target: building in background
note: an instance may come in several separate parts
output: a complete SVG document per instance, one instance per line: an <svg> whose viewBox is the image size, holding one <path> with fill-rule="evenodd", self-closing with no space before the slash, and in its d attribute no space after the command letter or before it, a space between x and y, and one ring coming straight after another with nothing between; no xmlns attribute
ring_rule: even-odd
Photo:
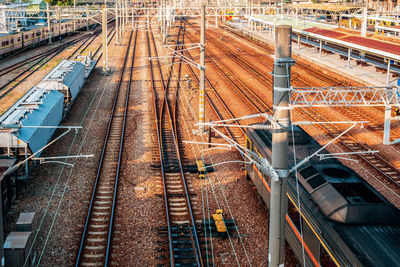
<svg viewBox="0 0 400 267"><path fill-rule="evenodd" d="M22 27L27 26L27 8L29 5L29 3L25 3L23 4L0 4L0 32L4 32L17 31L19 27Z"/></svg>
<svg viewBox="0 0 400 267"><path fill-rule="evenodd" d="M46 8L46 2L43 0L32 0L28 8L28 9L33 10L45 10Z"/></svg>

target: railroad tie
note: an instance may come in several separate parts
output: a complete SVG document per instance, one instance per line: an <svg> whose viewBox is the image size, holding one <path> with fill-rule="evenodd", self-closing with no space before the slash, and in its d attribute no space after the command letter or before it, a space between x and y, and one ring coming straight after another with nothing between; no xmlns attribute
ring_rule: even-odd
<svg viewBox="0 0 400 267"><path fill-rule="evenodd" d="M100 216L104 216L109 215L109 212L97 212L95 211L94 210L93 215Z"/></svg>
<svg viewBox="0 0 400 267"><path fill-rule="evenodd" d="M88 238L87 240L88 242L92 242L96 243L99 242L103 242L107 240L104 238Z"/></svg>
<svg viewBox="0 0 400 267"><path fill-rule="evenodd" d="M103 263L99 262L83 262L82 261L81 266L90 267L103 266Z"/></svg>
<svg viewBox="0 0 400 267"><path fill-rule="evenodd" d="M89 231L88 234L95 235L106 235L107 233L107 231L96 232L94 231Z"/></svg>
<svg viewBox="0 0 400 267"><path fill-rule="evenodd" d="M105 228L109 226L106 224L94 224L96 225L91 225L92 228Z"/></svg>
<svg viewBox="0 0 400 267"><path fill-rule="evenodd" d="M99 246L86 246L86 249L93 250L100 250L105 248L105 246L101 245Z"/></svg>
<svg viewBox="0 0 400 267"><path fill-rule="evenodd" d="M104 255L102 254L84 254L84 257L89 258L103 258Z"/></svg>

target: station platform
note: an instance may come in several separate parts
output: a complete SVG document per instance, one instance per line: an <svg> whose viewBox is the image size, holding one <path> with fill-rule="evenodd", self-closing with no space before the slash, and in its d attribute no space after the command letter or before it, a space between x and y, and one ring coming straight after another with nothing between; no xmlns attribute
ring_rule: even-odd
<svg viewBox="0 0 400 267"><path fill-rule="evenodd" d="M364 46L375 49L379 49L379 50L395 54L400 55L400 45L380 40L373 39L354 35L341 32L335 31L328 29L322 29L318 27L309 28L305 29L305 31L341 40L355 44Z"/></svg>
<svg viewBox="0 0 400 267"><path fill-rule="evenodd" d="M301 58L315 65L329 70L345 78L353 80L365 86L378 86L397 85L397 77L393 77L393 73L389 75L389 83L387 83L388 77L387 72L378 72L374 65L363 66L357 63L356 59L350 59L350 66L348 66L348 60L342 59L341 55L336 53L330 54L320 53L318 48L300 45L300 49L296 43L293 43L292 48L292 52L294 56ZM236 29L253 38L272 46L275 44L271 34L266 31L250 31L247 23L241 22L227 22L226 25Z"/></svg>
<svg viewBox="0 0 400 267"><path fill-rule="evenodd" d="M251 17L259 19L260 21L264 21L273 23L275 19L275 24L283 24L292 26L293 29L302 30L309 28L316 27L324 29L333 29L337 28L337 25L315 21L308 20L298 19L291 17L283 17L271 15L254 15Z"/></svg>

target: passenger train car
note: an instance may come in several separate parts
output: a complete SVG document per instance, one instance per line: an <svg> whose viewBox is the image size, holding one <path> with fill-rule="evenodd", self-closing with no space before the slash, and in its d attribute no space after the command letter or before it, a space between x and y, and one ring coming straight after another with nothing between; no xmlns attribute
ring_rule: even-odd
<svg viewBox="0 0 400 267"><path fill-rule="evenodd" d="M47 41L49 33L47 25L33 25L35 26L25 27L23 31L14 33L0 33L0 58L5 57L21 49L32 46L36 46L41 44ZM65 20L60 23L56 23L52 24L51 29L51 36L55 39L66 34L73 32L73 20ZM77 30L82 29L87 27L87 21L84 17L80 19L77 19L76 24ZM90 22L89 26L95 24L94 22Z"/></svg>
<svg viewBox="0 0 400 267"><path fill-rule="evenodd" d="M311 159L306 165L300 166L296 174L289 175L288 184L288 212L286 218L286 240L302 266L398 266L400 259L400 211L389 202L378 192L353 171L340 163L337 159L329 159L321 161ZM248 150L248 155L254 159L266 158L270 163L272 134L268 131L248 128L246 135L246 146ZM270 202L270 179L259 170L256 164L248 163L246 167L246 177L254 183L259 194L268 207ZM294 127L294 136L297 162L311 154L321 147L315 140L299 127ZM292 134L289 130L289 166L294 166Z"/></svg>
<svg viewBox="0 0 400 267"><path fill-rule="evenodd" d="M372 31L375 30L376 25L380 26L393 27L397 27L400 25L400 21L399 20L395 18L375 17L371 17L367 19L367 25L368 29ZM362 20L361 16L357 15L353 16L344 16L340 21L339 19L339 24L343 27L348 27L354 29L359 29L361 28Z"/></svg>

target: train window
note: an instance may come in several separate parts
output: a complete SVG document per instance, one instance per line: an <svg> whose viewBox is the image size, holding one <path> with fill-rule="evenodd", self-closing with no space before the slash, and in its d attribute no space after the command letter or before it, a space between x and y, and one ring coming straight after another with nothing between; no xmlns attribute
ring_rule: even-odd
<svg viewBox="0 0 400 267"><path fill-rule="evenodd" d="M28 39L29 37L29 35L25 35L25 39Z"/></svg>
<svg viewBox="0 0 400 267"><path fill-rule="evenodd" d="M306 179L317 173L316 169L314 167L310 166L300 171L300 174Z"/></svg>
<svg viewBox="0 0 400 267"><path fill-rule="evenodd" d="M354 197L357 197L357 201L359 202L374 203L382 203L382 200L372 191L365 185L361 183L334 183L332 184L339 193L344 197L349 200L354 200Z"/></svg>
<svg viewBox="0 0 400 267"><path fill-rule="evenodd" d="M391 22L391 26L395 26L395 23L393 22Z"/></svg>
<svg viewBox="0 0 400 267"><path fill-rule="evenodd" d="M320 186L326 182L324 178L320 175L318 175L308 180L307 181L310 186L314 189L315 189Z"/></svg>
<svg viewBox="0 0 400 267"><path fill-rule="evenodd" d="M14 39L12 37L10 41L12 45L13 43L14 45Z"/></svg>
<svg viewBox="0 0 400 267"><path fill-rule="evenodd" d="M20 42L21 40L21 38L19 36L17 39L17 42Z"/></svg>

